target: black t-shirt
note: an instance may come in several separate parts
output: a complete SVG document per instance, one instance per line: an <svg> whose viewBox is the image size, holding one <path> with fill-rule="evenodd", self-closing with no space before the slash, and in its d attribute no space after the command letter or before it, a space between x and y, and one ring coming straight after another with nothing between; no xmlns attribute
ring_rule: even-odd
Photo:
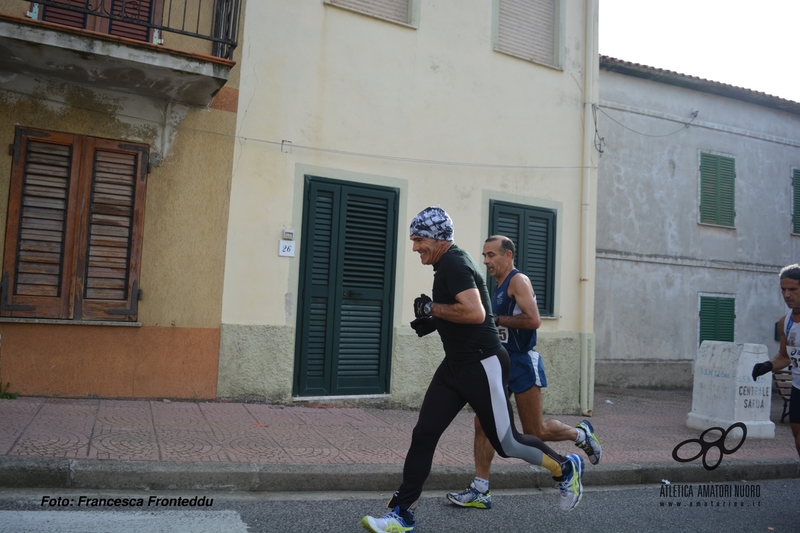
<svg viewBox="0 0 800 533"><path fill-rule="evenodd" d="M478 266L469 254L453 244L433 267L435 272L432 294L432 299L434 303L451 304L457 303L455 296L465 290L477 288L487 317L482 324L462 324L452 322L436 317L436 326L442 340L446 357L456 364L472 363L498 353L502 348L496 327L492 318L490 300L484 279Z"/></svg>

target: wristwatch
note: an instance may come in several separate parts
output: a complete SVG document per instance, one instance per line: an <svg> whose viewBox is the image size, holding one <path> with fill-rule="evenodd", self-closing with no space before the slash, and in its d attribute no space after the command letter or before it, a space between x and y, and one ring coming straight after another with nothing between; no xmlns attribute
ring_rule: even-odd
<svg viewBox="0 0 800 533"><path fill-rule="evenodd" d="M423 311L426 316L431 316L431 312L432 302L427 302L423 307Z"/></svg>

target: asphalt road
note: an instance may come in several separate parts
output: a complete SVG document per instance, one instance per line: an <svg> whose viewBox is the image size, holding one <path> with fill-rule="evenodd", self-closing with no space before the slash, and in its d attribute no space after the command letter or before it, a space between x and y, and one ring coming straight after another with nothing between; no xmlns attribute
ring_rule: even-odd
<svg viewBox="0 0 800 533"><path fill-rule="evenodd" d="M800 479L707 485L594 487L586 489L583 500L575 511L564 513L558 509L558 495L556 489L495 491L492 510L461 509L449 505L440 493L424 492L418 512L418 533L457 531L462 533L513 532L631 532L747 532L786 533L800 531ZM135 492L35 489L31 490L3 489L0 493L0 529L5 533L25 532L88 533L100 532L229 533L362 532L359 521L364 514L382 515L389 494L356 492L318 493L245 493ZM196 506L202 497L206 505ZM125 499L131 506L121 507Z"/></svg>

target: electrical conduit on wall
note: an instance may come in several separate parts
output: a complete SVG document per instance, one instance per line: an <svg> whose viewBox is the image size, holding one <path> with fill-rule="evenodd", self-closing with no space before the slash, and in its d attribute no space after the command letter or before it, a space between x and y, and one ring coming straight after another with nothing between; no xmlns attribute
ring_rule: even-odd
<svg viewBox="0 0 800 533"><path fill-rule="evenodd" d="M581 228L580 296L581 300L580 325L581 346L580 361L580 407L583 415L591 415L593 408L593 376L594 372L593 357L589 349L589 341L592 294L590 290L593 286L589 278L591 268L590 259L595 255L592 246L591 232L592 225L590 221L592 185L596 177L596 171L592 162L593 134L592 105L597 102L595 80L599 58L596 50L597 28L597 0L585 0L585 48L584 71L584 122L582 191L581 208L582 219Z"/></svg>

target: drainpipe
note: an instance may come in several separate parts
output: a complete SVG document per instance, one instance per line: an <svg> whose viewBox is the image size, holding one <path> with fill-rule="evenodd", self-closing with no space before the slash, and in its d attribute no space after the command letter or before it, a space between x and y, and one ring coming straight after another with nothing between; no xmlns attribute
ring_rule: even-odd
<svg viewBox="0 0 800 533"><path fill-rule="evenodd" d="M598 0L585 0L585 47L584 70L584 124L581 205L581 238L580 287L581 310L580 319L580 408L584 415L591 416L594 402L594 357L589 348L589 335L593 328L592 319L593 315L591 306L593 301L592 289L594 285L590 283L591 263L595 256L595 241L593 233L593 218L590 218L592 193L592 187L596 179L596 171L592 156L594 132L592 106L596 101L595 90L596 71L598 67L597 38Z"/></svg>

